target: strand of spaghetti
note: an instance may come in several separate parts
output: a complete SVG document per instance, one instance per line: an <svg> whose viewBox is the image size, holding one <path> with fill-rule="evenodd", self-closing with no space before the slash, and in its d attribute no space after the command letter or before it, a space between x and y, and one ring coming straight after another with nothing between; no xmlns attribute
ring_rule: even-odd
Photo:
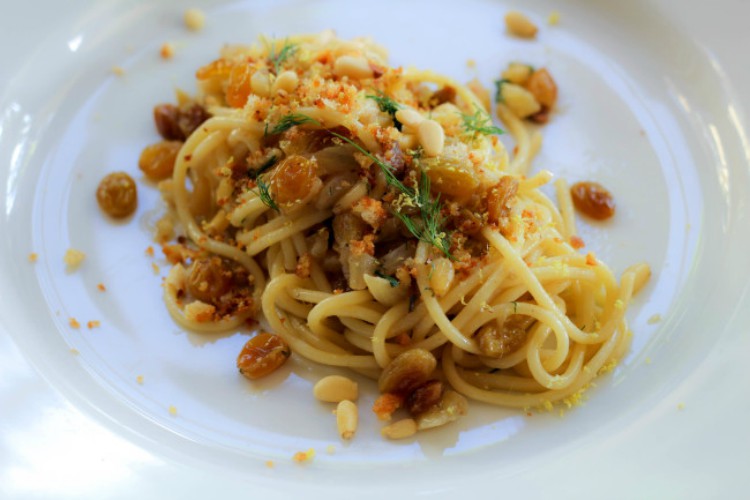
<svg viewBox="0 0 750 500"><path fill-rule="evenodd" d="M238 235L237 240L247 246L247 253L252 256L256 255L273 244L289 238L291 234L308 229L313 226L331 217L332 213L327 210L325 211L308 213L291 220L291 224L286 225L283 227L272 231L254 239L256 231L249 231Z"/></svg>
<svg viewBox="0 0 750 500"><path fill-rule="evenodd" d="M516 141L516 152L508 168L510 173L521 175L525 174L529 171L531 161L541 146L542 139L540 134L537 132L530 134L525 124L517 117L502 103L498 103L496 109L497 116L502 122Z"/></svg>
<svg viewBox="0 0 750 500"><path fill-rule="evenodd" d="M345 311L350 307L372 301L372 296L366 291L353 291L331 296L323 300L314 306L307 316L307 321L310 328L314 332L321 333L336 334L335 330L325 325L325 321L329 318L338 316L341 311Z"/></svg>
<svg viewBox="0 0 750 500"><path fill-rule="evenodd" d="M272 329L290 345L292 351L313 361L323 364L335 366L344 366L352 368L372 369L377 367L374 357L367 355L359 355L327 352L312 346L295 335L294 329L288 328L279 316L275 303L276 298L282 290L300 286L296 281L300 279L293 275L283 275L270 281L267 286L262 301L262 309L265 317Z"/></svg>
<svg viewBox="0 0 750 500"><path fill-rule="evenodd" d="M560 227L561 232L568 242L572 236L577 235L577 231L573 208L572 200L567 182L562 178L557 180L554 184L560 213L562 217L563 223Z"/></svg>
<svg viewBox="0 0 750 500"><path fill-rule="evenodd" d="M588 344L601 342L601 337L597 334L588 334L583 332L570 321L570 319L559 311L546 291L526 265L513 249L505 238L499 233L488 228L484 228L482 231L483 236L489 241L491 245L501 252L508 264L512 266L515 274L521 278L538 304L552 311L565 326L568 331L568 335L575 341Z"/></svg>
<svg viewBox="0 0 750 500"><path fill-rule="evenodd" d="M371 342L372 346L372 351L379 366L383 368L389 364L392 359L386 347L386 342L389 337L389 333L394 332L396 323L404 317L408 313L409 305L407 301L401 301L392 307L387 311L376 325Z"/></svg>
<svg viewBox="0 0 750 500"><path fill-rule="evenodd" d="M424 242L420 242L417 248L415 259L417 263L417 283L424 303L429 315L440 330L448 339L451 343L455 344L468 351L477 354L481 352L473 339L467 338L463 333L453 326L440 305L429 289L428 267L425 263L428 250L428 244Z"/></svg>
<svg viewBox="0 0 750 500"><path fill-rule="evenodd" d="M188 207L188 196L185 188L185 184L189 163L185 158L192 158L192 153L196 146L200 144L212 134L212 127L216 126L218 128L225 125L222 118L215 118L207 121L200 129L193 133L183 145L177 157L173 174L173 193L175 205L179 220L186 230L190 239L198 245L208 251L236 261L245 267L253 278L253 298L256 304L260 302L266 280L263 271L252 258L240 250L230 245L210 239L200 229Z"/></svg>

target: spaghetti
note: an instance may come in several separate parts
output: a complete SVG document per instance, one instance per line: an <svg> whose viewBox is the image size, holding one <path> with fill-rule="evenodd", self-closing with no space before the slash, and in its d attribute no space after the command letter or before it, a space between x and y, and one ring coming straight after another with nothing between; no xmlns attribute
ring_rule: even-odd
<svg viewBox="0 0 750 500"><path fill-rule="evenodd" d="M376 379L401 353L418 349L438 359L437 378L468 398L508 407L533 407L561 400L585 388L598 373L622 357L630 342L625 313L632 296L647 280L650 268L642 263L626 269L619 280L601 260L579 253L570 193L563 181L557 181L557 205L538 189L553 177L546 171L526 176L542 138L501 103L497 105L497 114L517 144L511 160L483 103L468 87L433 72L388 67L384 50L366 40L344 41L326 33L224 48L221 58L198 70L199 95L194 102L183 102L182 110L197 103L211 116L186 136L169 179L160 185L188 239L164 248L174 265L164 287L167 308L176 321L188 329L207 332L236 328L261 313L271 331L281 337L294 353L321 364L348 368Z"/></svg>

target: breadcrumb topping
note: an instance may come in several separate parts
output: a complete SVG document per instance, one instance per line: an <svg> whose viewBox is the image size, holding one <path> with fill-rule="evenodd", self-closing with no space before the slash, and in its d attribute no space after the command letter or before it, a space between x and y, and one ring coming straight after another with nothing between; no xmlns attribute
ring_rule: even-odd
<svg viewBox="0 0 750 500"><path fill-rule="evenodd" d="M72 328L77 329L81 326L77 319L73 317L72 316L69 320L69 326Z"/></svg>
<svg viewBox="0 0 750 500"><path fill-rule="evenodd" d="M36 253L30 253L28 256L28 261L31 263L35 263L38 259L38 254Z"/></svg>

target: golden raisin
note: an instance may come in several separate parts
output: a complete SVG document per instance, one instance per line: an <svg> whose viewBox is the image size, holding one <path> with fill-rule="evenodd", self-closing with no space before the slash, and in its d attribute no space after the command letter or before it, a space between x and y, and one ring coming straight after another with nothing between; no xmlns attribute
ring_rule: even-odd
<svg viewBox="0 0 750 500"><path fill-rule="evenodd" d="M548 110L554 107L557 97L557 87L555 81L547 70L543 68L533 72L525 86L534 97L544 108Z"/></svg>
<svg viewBox="0 0 750 500"><path fill-rule="evenodd" d="M201 301L208 303L214 302L223 295L230 291L233 283L233 274L224 264L222 260L218 257L212 257L195 260L188 269L187 290L192 296Z"/></svg>
<svg viewBox="0 0 750 500"><path fill-rule="evenodd" d="M604 187L596 182L585 181L573 184L570 189L573 202L576 208L584 214L592 218L599 220L604 220L612 217L615 213L615 204L614 199L610 192Z"/></svg>
<svg viewBox="0 0 750 500"><path fill-rule="evenodd" d="M226 91L226 102L232 107L238 108L243 107L246 103L248 98L251 93L251 82L252 72L249 66L245 64L241 64L233 67L230 74L228 84Z"/></svg>
<svg viewBox="0 0 750 500"><path fill-rule="evenodd" d="M142 152L138 163L139 169L150 179L154 181L162 180L171 177L174 167L178 152L182 146L182 142L178 141L163 141L147 146Z"/></svg>
<svg viewBox="0 0 750 500"><path fill-rule="evenodd" d="M518 180L511 176L503 176L498 183L490 191L487 198L487 204L488 222L495 224L500 223L503 219L507 218L510 210L510 205L513 198L517 193L518 189Z"/></svg>
<svg viewBox="0 0 750 500"><path fill-rule="evenodd" d="M414 390L406 399L405 404L408 411L413 415L418 415L426 411L440 402L443 391L443 383L437 380L429 380Z"/></svg>
<svg viewBox="0 0 750 500"><path fill-rule="evenodd" d="M215 60L208 64L198 69L196 73L196 78L199 80L204 80L215 77L220 78L226 78L231 72L233 64L230 60L222 59Z"/></svg>
<svg viewBox="0 0 750 500"><path fill-rule="evenodd" d="M291 203L306 198L314 188L317 177L317 161L298 155L292 155L283 160L273 171L271 178L271 187L274 200L279 203L286 204Z"/></svg>
<svg viewBox="0 0 750 500"><path fill-rule="evenodd" d="M291 350L287 344L280 336L264 332L262 332L249 340L242 349L237 359L237 366L241 374L247 378L252 380L264 377L268 375L280 367L291 356Z"/></svg>
<svg viewBox="0 0 750 500"><path fill-rule="evenodd" d="M109 174L103 178L98 187L96 194L97 201L101 209L108 215L115 218L123 218L131 215L135 210L137 206L137 191L135 182L127 173L121 172L115 172Z"/></svg>

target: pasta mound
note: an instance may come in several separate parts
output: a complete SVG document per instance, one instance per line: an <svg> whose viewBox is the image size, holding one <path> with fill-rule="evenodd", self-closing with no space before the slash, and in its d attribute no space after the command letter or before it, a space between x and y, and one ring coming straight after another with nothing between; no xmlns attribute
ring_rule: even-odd
<svg viewBox="0 0 750 500"><path fill-rule="evenodd" d="M157 106L155 116L160 133L168 140L182 141L171 176L159 186L186 235L164 249L174 265L164 287L169 312L182 326L199 331L229 330L257 317L298 355L322 364L345 367L380 380L381 391L411 411L421 429L445 423L464 411L463 396L501 406L524 408L574 399L599 371L619 359L628 347L625 313L632 294L646 281L649 267L642 263L626 270L619 281L605 264L580 253L570 198L565 182L557 181L558 205L538 189L552 179L548 171L526 176L541 138L502 103L495 108L517 145L511 160L491 118L487 96L449 78L426 71L388 66L385 50L365 38L345 41L325 33L223 48L220 58L197 70L198 97L179 96L178 106ZM548 120L549 107L535 107L543 112L538 120Z"/></svg>

